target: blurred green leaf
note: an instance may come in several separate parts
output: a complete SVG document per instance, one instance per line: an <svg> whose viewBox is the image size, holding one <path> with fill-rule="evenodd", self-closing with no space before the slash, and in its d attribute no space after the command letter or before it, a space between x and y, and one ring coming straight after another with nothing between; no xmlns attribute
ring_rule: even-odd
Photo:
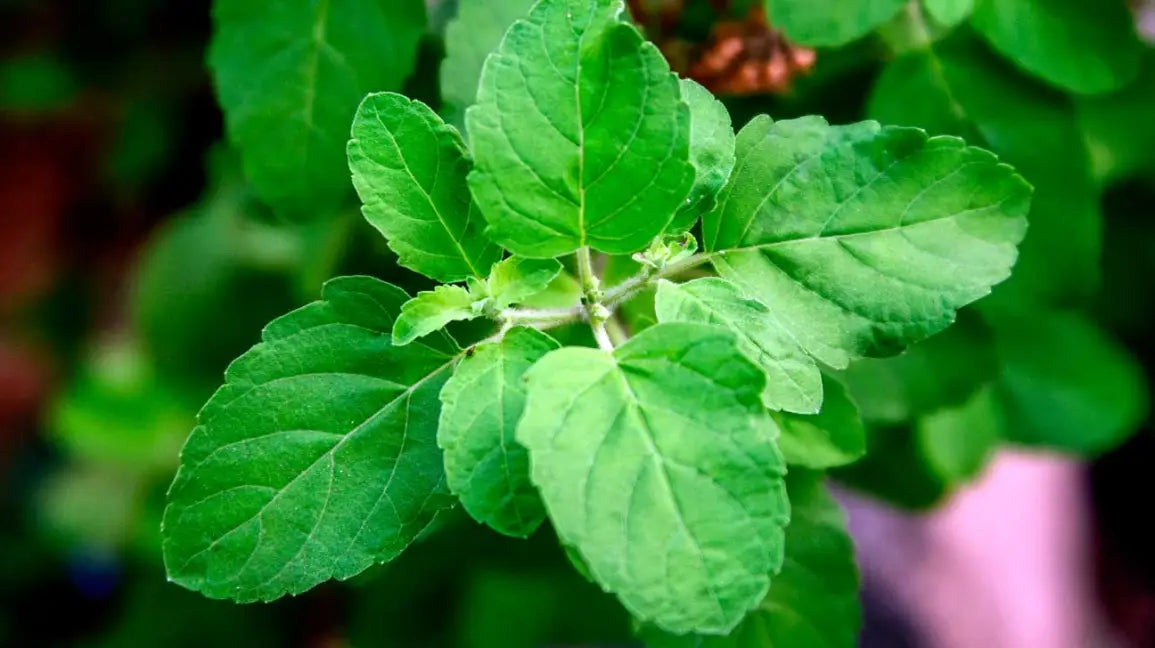
<svg viewBox="0 0 1155 648"><path fill-rule="evenodd" d="M1125 2L1076 0L977 0L972 23L988 42L1027 71L1057 86L1077 93L1094 94L1116 90L1133 80L1138 70L1142 47L1137 37L1134 16Z"/></svg>
<svg viewBox="0 0 1155 648"><path fill-rule="evenodd" d="M960 405L984 384L994 379L998 370L993 338L989 328L973 311L963 311L958 321L944 332L913 346L900 356L886 359L867 359L853 362L847 370L838 374L847 385L864 418L874 423L895 424L909 421L944 407Z"/></svg>
<svg viewBox="0 0 1155 648"><path fill-rule="evenodd" d="M249 0L215 0L213 10L215 30L209 56L230 139L243 156L245 171L262 198L280 212L298 218L319 218L336 209L352 187L344 161L346 144L355 109L368 92L398 89L414 67L418 43L425 29L425 3L421 0L282 0L254 3Z"/></svg>
<svg viewBox="0 0 1155 648"><path fill-rule="evenodd" d="M37 52L0 61L0 110L9 110L25 112L41 112L61 108L78 94L80 86L72 71L64 61L52 52Z"/></svg>
<svg viewBox="0 0 1155 648"><path fill-rule="evenodd" d="M973 12L976 0L921 0L928 14L941 25L948 27L952 27L967 19Z"/></svg>
<svg viewBox="0 0 1155 648"><path fill-rule="evenodd" d="M84 460L135 472L163 474L175 467L178 451L193 422L196 395L183 394L170 388L153 370L139 350L132 343L118 342L101 347L81 369L70 385L55 398L49 412L48 425L55 439L73 456Z"/></svg>
<svg viewBox="0 0 1155 648"><path fill-rule="evenodd" d="M849 466L836 469L832 473L838 481L854 489L899 507L914 510L926 510L938 504L949 491L950 484L927 458L915 432L908 426L889 427L870 426L867 435L867 454L863 459Z"/></svg>
<svg viewBox="0 0 1155 648"><path fill-rule="evenodd" d="M1155 178L1155 49L1147 51L1141 72L1137 79L1125 88L1113 94L1090 97L1081 97L1076 100L1079 116L1091 154L1097 179L1104 184L1141 174Z"/></svg>
<svg viewBox="0 0 1155 648"><path fill-rule="evenodd" d="M132 302L134 321L157 371L170 382L184 383L208 391L216 383L228 363L257 340L264 324L297 302L295 282L289 271L303 249L295 231L261 223L247 215L253 210L244 186L226 178L209 191L207 202L166 223L153 237L146 248L137 271ZM228 314L227 326L218 322L222 314Z"/></svg>
<svg viewBox="0 0 1155 648"><path fill-rule="evenodd" d="M1114 447L1135 432L1148 413L1148 385L1142 369L1131 356L1103 331L1084 317L1073 313L1037 312L1028 315L1000 320L996 326L998 350L1002 367L997 392L1006 413L1006 435L1009 441L1030 445L1037 445L1086 456L1094 456Z"/></svg>
<svg viewBox="0 0 1155 648"><path fill-rule="evenodd" d="M791 40L805 45L818 46L836 46L843 45L866 35L896 15L905 5L907 0L766 0L770 22L784 31Z"/></svg>
<svg viewBox="0 0 1155 648"><path fill-rule="evenodd" d="M443 104L441 112L447 121L455 125L464 133L464 110L475 102L483 64L490 53L497 47L509 26L517 19L525 17L536 0L457 0L457 16L448 24L445 34L446 56L441 65L440 79Z"/></svg>
<svg viewBox="0 0 1155 648"><path fill-rule="evenodd" d="M952 483L961 483L974 478L987 464L1003 435L1003 416L993 389L987 385L973 394L971 398L961 405L945 408L920 418L916 426L916 435L923 454L929 463L943 478Z"/></svg>

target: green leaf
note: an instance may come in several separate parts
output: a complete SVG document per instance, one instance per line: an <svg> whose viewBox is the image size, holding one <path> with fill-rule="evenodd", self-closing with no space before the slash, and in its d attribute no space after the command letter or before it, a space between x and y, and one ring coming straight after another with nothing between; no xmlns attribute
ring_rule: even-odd
<svg viewBox="0 0 1155 648"><path fill-rule="evenodd" d="M266 328L262 342L236 360L226 373L225 383L201 410L198 423L182 453L181 467L170 490L164 520L164 558L170 580L211 597L244 601L267 600L304 591L330 578L345 579L399 554L452 500L445 486L441 452L436 446L438 395L458 357L426 343L397 348L389 341L394 317L407 297L401 289L367 277L344 277L327 282L322 299L277 319Z"/></svg>
<svg viewBox="0 0 1155 648"><path fill-rule="evenodd" d="M867 455L853 464L836 469L833 474L841 483L898 507L918 511L927 510L940 503L949 492L952 485L928 459L921 442L914 431L908 427L891 427L873 426L867 429Z"/></svg>
<svg viewBox="0 0 1155 648"><path fill-rule="evenodd" d="M135 345L120 342L100 347L83 365L67 387L56 394L47 415L47 427L56 441L75 457L117 470L170 472L181 443L192 421L191 405L184 395L159 378L145 357Z"/></svg>
<svg viewBox="0 0 1155 648"><path fill-rule="evenodd" d="M1142 369L1132 357L1102 330L1079 315L1055 312L1037 312L996 322L997 343L1002 369L997 390L1007 415L1006 436L1013 442L1047 447L1088 456L1093 456L1115 447L1137 430L1149 411L1148 388Z"/></svg>
<svg viewBox="0 0 1155 648"><path fill-rule="evenodd" d="M943 408L960 406L985 384L993 381L999 371L993 337L989 327L973 312L963 310L958 321L945 331L915 345L897 357L882 359L866 359L855 362L838 376L848 387L864 418L875 423L896 424L910 421Z"/></svg>
<svg viewBox="0 0 1155 648"><path fill-rule="evenodd" d="M948 27L953 27L965 20L973 13L976 0L921 0L928 14L941 25Z"/></svg>
<svg viewBox="0 0 1155 648"><path fill-rule="evenodd" d="M487 285L488 294L494 299L495 307L499 310L524 301L545 290L561 271L562 267L558 261L551 259L528 259L517 257L510 257L493 266Z"/></svg>
<svg viewBox="0 0 1155 648"><path fill-rule="evenodd" d="M742 351L766 373L766 386L762 397L765 404L771 409L813 414L819 411L823 398L823 381L816 362L805 352L789 331L780 326L767 306L744 296L735 285L723 279L705 278L678 285L663 280L659 283L656 302L658 320L664 322L691 322L722 325L737 334Z"/></svg>
<svg viewBox="0 0 1155 648"><path fill-rule="evenodd" d="M457 14L446 28L445 36L446 54L440 69L440 85L443 104L442 112L451 123L464 126L464 110L474 103L484 62L491 52L497 48L503 36L514 21L528 14L535 0L458 0Z"/></svg>
<svg viewBox="0 0 1155 648"><path fill-rule="evenodd" d="M993 389L986 385L962 405L943 409L921 418L916 425L916 439L931 467L941 476L953 484L971 480L979 474L989 461L1003 435L1003 416Z"/></svg>
<svg viewBox="0 0 1155 648"><path fill-rule="evenodd" d="M441 285L430 291L422 292L404 303L392 329L393 345L404 346L419 338L442 329L451 322L468 320L483 317L483 313L475 307L475 298L464 288L454 285Z"/></svg>
<svg viewBox="0 0 1155 648"><path fill-rule="evenodd" d="M449 487L475 519L502 533L517 537L528 537L546 516L539 497L529 478L529 460L525 449L513 437L525 403L524 373L539 359L560 346L551 337L535 329L518 327L509 331L501 341L481 344L461 362L441 392L442 410L437 442L444 452L446 474Z"/></svg>
<svg viewBox="0 0 1155 648"><path fill-rule="evenodd" d="M998 162L994 155L951 137L929 137L920 129L884 127L872 121L834 128L817 116L775 123L760 116L749 123L738 136L738 165L715 210L703 218L704 240L719 274L768 307L775 325L789 332L808 353L834 368L843 368L854 357L890 355L949 326L957 309L984 296L1009 274L1025 229L1031 189L1011 168Z"/></svg>
<svg viewBox="0 0 1155 648"><path fill-rule="evenodd" d="M517 21L484 65L477 104L468 110L466 120L476 165L468 181L496 241L516 254L533 258L557 257L585 245L614 255L641 250L666 228L689 194L695 175L689 160L690 110L681 95L680 85L657 48L644 40L634 27L618 20L623 8L621 0L541 0L526 19Z"/></svg>
<svg viewBox="0 0 1155 648"><path fill-rule="evenodd" d="M349 191L349 180L342 163L349 126L359 101L369 92L398 88L414 67L418 42L425 30L425 8L423 0L280 0L258 3L247 0L218 0L213 4L214 35L208 56L231 142L241 151L246 173L263 199L287 214L319 217L339 205Z"/></svg>
<svg viewBox="0 0 1155 648"><path fill-rule="evenodd" d="M1134 16L1125 3L1104 3L1081 0L977 0L972 21L977 31L994 47L1028 72L1064 89L1083 94L1105 93L1120 88L1136 77L1143 48L1136 33Z"/></svg>
<svg viewBox="0 0 1155 648"><path fill-rule="evenodd" d="M811 46L836 46L843 45L866 35L896 15L906 5L906 0L766 0L771 24L783 30L792 41Z"/></svg>
<svg viewBox="0 0 1155 648"><path fill-rule="evenodd" d="M1138 78L1126 88L1110 95L1078 98L1076 104L1080 122L1090 150L1096 177L1104 184L1131 176L1144 174L1148 177L1155 177L1155 125L1149 117L1155 113L1155 49L1148 49L1145 55L1143 68Z"/></svg>
<svg viewBox="0 0 1155 648"><path fill-rule="evenodd" d="M566 348L550 353L529 370L526 409L516 437L530 452L532 480L538 487L561 541L576 548L599 584L617 595L632 614L672 632L726 633L764 597L772 574L782 565L783 528L790 514L782 477L786 468L774 442L778 433L760 401L765 376L739 352L737 339L723 328L692 324L660 324L642 332L611 354L589 348Z"/></svg>
<svg viewBox="0 0 1155 648"><path fill-rule="evenodd" d="M871 116L888 123L925 127L930 133L963 137L973 144L987 146L1015 168L1036 187L1029 217L1030 227L1020 249L1020 259L1010 280L996 291L995 299L1013 303L1027 300L1058 304L1093 292L1098 284L1102 231L1097 189L1091 177L1088 156L1071 100L1013 69L973 38L963 34L895 60L884 71L873 90L868 109Z"/></svg>
<svg viewBox="0 0 1155 648"><path fill-rule="evenodd" d="M690 109L690 160L695 170L695 179L686 205L682 207L669 229L670 234L690 229L701 215L713 208L717 195L726 183L733 169L735 161L735 135L728 110L712 93L691 79L680 79L682 94Z"/></svg>
<svg viewBox="0 0 1155 648"><path fill-rule="evenodd" d="M922 4L927 14L938 24L944 27L952 28L960 24L972 15L977 0L922 0Z"/></svg>
<svg viewBox="0 0 1155 648"><path fill-rule="evenodd" d="M771 647L854 648L862 621L861 606L858 599L859 579L852 540L846 529L846 519L838 504L824 487L820 473L793 470L787 480L791 509L791 521L786 530L786 554L782 571L774 578L768 595L731 634L725 637L674 636L647 629L642 636L649 648L767 648Z"/></svg>
<svg viewBox="0 0 1155 648"><path fill-rule="evenodd" d="M836 380L824 375L822 381L824 396L821 412L815 415L803 415L780 412L772 414L782 431L779 445L788 463L814 469L823 469L848 464L863 456L866 451L866 432L857 406L848 394L845 387Z"/></svg>
<svg viewBox="0 0 1155 648"><path fill-rule="evenodd" d="M466 181L470 166L460 135L423 103L392 93L380 93L367 96L356 113L348 146L348 160L356 189L363 202L365 218L387 238L390 248L397 253L401 265L443 282L459 281L469 276L483 277L493 263L500 259L501 250L482 234L484 223L471 198Z"/></svg>

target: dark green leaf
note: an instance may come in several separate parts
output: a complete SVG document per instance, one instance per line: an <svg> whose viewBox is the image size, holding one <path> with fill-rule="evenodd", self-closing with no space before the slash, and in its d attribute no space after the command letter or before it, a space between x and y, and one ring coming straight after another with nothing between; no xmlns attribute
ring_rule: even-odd
<svg viewBox="0 0 1155 648"><path fill-rule="evenodd" d="M441 453L436 444L440 391L458 357L422 343L396 348L390 343L393 321L407 295L399 289L368 277L345 277L327 282L323 298L270 323L259 344L230 365L225 383L199 413L199 423L182 452L181 466L171 490L163 524L165 563L171 580L212 597L242 601L269 600L304 591L330 578L345 579L399 554L452 500L446 488Z"/></svg>
<svg viewBox="0 0 1155 648"><path fill-rule="evenodd" d="M263 199L289 215L324 216L348 194L349 182L342 163L349 127L358 104L368 92L396 89L413 69L418 42L425 29L425 3L421 0L281 0L254 3L248 0L216 0L213 5L215 32L208 56L231 140L242 154L246 173Z"/></svg>

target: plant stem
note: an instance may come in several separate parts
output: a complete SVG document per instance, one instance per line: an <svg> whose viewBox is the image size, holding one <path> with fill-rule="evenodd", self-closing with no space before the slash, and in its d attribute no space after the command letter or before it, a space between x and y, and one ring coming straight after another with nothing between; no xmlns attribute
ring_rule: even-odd
<svg viewBox="0 0 1155 648"><path fill-rule="evenodd" d="M591 327L595 339L600 349L604 351L611 352L616 348L606 329L606 323L603 321L591 321Z"/></svg>
<svg viewBox="0 0 1155 648"><path fill-rule="evenodd" d="M597 303L600 302L599 285L599 281L593 269L591 252L588 246L583 246L577 250L575 254L577 265L579 283L587 304Z"/></svg>
<svg viewBox="0 0 1155 648"><path fill-rule="evenodd" d="M603 303L611 311L660 279L672 277L709 262L717 253L704 253L694 255L656 271L651 268L646 268L640 273L632 277L612 288L605 293Z"/></svg>

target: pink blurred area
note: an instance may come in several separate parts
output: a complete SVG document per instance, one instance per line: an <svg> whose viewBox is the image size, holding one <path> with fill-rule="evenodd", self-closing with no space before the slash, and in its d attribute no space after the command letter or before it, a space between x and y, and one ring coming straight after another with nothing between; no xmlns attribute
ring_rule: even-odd
<svg viewBox="0 0 1155 648"><path fill-rule="evenodd" d="M920 640L918 644L936 648L1113 648L1128 645L1110 634L1098 606L1090 505L1086 490L1085 467L1072 460L1048 454L1006 451L999 454L980 480L959 490L943 507L923 515L908 515L854 495L843 495L858 546L865 584L880 595L893 597L895 606L906 611ZM1148 637L1136 645L1149 646L1155 637Z"/></svg>

